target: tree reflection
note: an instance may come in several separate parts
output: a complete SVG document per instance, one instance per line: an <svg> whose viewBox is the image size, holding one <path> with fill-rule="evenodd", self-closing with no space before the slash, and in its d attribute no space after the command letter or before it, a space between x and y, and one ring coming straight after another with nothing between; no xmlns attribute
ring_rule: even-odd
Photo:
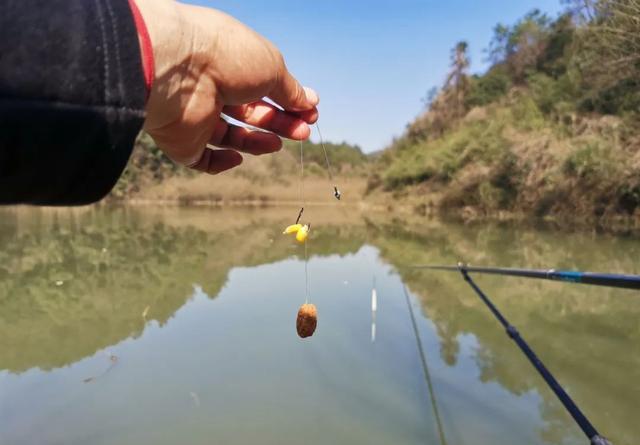
<svg viewBox="0 0 640 445"><path fill-rule="evenodd" d="M44 216L35 210L34 217L22 226L12 212L3 212L14 218L4 218L0 236L3 240L0 255L0 367L18 374L34 367L46 370L70 364L129 337L139 337L150 319L164 325L193 293L194 284L200 286L207 295L215 297L226 282L229 270L234 267L259 265L302 254L302 249L280 238L282 223L278 222L256 224L254 219L241 217L229 223L222 218L212 218L207 231L188 224L169 225L152 217L150 221L135 213L90 212L85 214L66 213ZM312 255L346 254L356 252L363 244L363 237L348 233L356 230L334 226L315 231L310 251Z"/></svg>
<svg viewBox="0 0 640 445"><path fill-rule="evenodd" d="M75 212L2 212L0 226L0 368L18 374L36 366L46 370L68 365L127 338L140 336L151 319L163 326L190 297L196 285L213 299L221 290L231 269L271 263L292 257L302 258L303 248L282 237L281 230L297 212L293 211L182 212L178 215L131 210ZM365 243L376 246L384 260L396 268L403 281L420 300L424 314L433 322L438 336L442 361L453 367L461 357L460 337L471 333L478 343L473 355L482 382L495 382L516 396L535 391L543 398L541 413L546 422L540 437L550 443L563 443L574 424L542 380L458 274L406 268L413 264L454 264L460 260L479 265L568 268L637 274L640 243L634 239L588 234L570 234L489 224L476 227L422 220L418 223L360 219L347 211L329 216L315 227L309 247L311 255L347 255L357 252ZM640 299L631 291L502 277L476 276L477 283L489 294L563 384L594 423L617 443L631 443L640 432L634 418L640 397L640 323Z"/></svg>
<svg viewBox="0 0 640 445"><path fill-rule="evenodd" d="M542 414L547 423L541 437L552 443L561 443L573 422L525 358L505 335L503 330L458 274L404 268L409 264L454 264L461 260L476 265L547 267L629 273L637 272L640 244L636 240L586 234L565 235L557 232L524 230L511 226L485 225L480 229L432 222L407 231L396 225L380 226L374 241L387 261L396 266L403 280L420 299L424 313L434 322L440 340L442 360L451 365L455 365L459 351L458 340L462 334L473 333L479 344L475 357L482 382L496 382L514 394L521 395L533 389L543 396ZM640 301L634 291L520 279L476 275L475 279L523 335L596 425L620 443L631 443L632 434L617 430L620 425L634 427L635 410L640 398L640 356L636 353L640 339Z"/></svg>

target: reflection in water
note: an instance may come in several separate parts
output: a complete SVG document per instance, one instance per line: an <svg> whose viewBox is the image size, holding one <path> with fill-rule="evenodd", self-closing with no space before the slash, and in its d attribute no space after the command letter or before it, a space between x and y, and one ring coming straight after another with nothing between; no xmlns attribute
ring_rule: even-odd
<svg viewBox="0 0 640 445"><path fill-rule="evenodd" d="M541 438L550 443L561 443L569 428L574 429L572 421L523 356L519 358L517 350L461 277L456 274L401 268L408 264L454 264L461 260L475 265L495 265L606 271L622 273L639 273L637 259L640 252L640 243L635 239L585 234L558 234L554 232L522 230L513 227L485 226L479 229L462 226L434 223L413 232L402 231L394 226L380 232L374 241L384 258L399 267L403 279L420 297L425 313L435 325L440 341L441 355L447 364L454 367L461 354L461 340L471 332L480 344L474 356L482 382L496 382L514 394L525 394L533 388L544 397L542 412L545 423ZM640 336L640 301L635 291L500 277L478 276L476 280L521 332L598 428L608 434L614 443L630 443L640 432L634 424L635 408L640 402L640 359L638 347Z"/></svg>
<svg viewBox="0 0 640 445"><path fill-rule="evenodd" d="M372 288L371 299L371 343L375 342L376 332L376 325L377 303L377 292L375 286L375 278L374 283Z"/></svg>
<svg viewBox="0 0 640 445"><path fill-rule="evenodd" d="M0 367L13 372L22 372L33 367L48 369L64 366L129 337L139 337L144 327L144 318L140 315L148 305L150 317L164 324L189 296L192 288L190 283L197 282L203 277L206 255L207 234L193 229L180 230L160 224L137 227L135 220L122 225L99 221L89 223L73 218L63 224L54 219L50 225L41 225L7 240L0 251L3 278L0 284L0 337L5 346L0 349ZM207 281L214 296L224 282L224 273Z"/></svg>
<svg viewBox="0 0 640 445"><path fill-rule="evenodd" d="M95 212L87 213L46 214L32 209L24 228L17 224L8 224L3 212L4 227L0 231L2 242L0 253L0 338L7 347L0 348L0 368L19 373L34 367L50 369L67 365L126 338L139 336L148 320L155 320L163 326L192 293L194 284L202 283L204 292L212 296L217 295L227 279L228 272L233 266L271 263L296 253L288 243L274 243L279 233L277 225L257 225L254 220L241 217L228 222L222 218L211 222L211 228L205 230L188 225L176 227L133 212L123 212L119 216ZM356 238L346 243L341 241L342 230L319 231L313 247L319 255L354 252L363 243ZM251 237L245 235L250 229Z"/></svg>
<svg viewBox="0 0 640 445"><path fill-rule="evenodd" d="M299 443L296 424L310 435L307 443L437 443L478 444L537 443L564 444L583 443L580 432L543 382L458 275L405 268L411 264L454 264L460 260L479 265L521 266L637 273L640 244L635 238L525 230L510 226L484 225L477 227L426 221L413 225L361 219L351 211L316 211L310 249L311 293L324 319L309 343L299 343L290 323L304 297L304 284L298 274L302 250L280 234L291 211L133 210L89 210L81 211L20 209L0 211L0 371L0 442L5 443L73 443L207 443L213 437L217 443ZM597 427L615 443L632 443L640 434L634 409L640 404L640 298L632 291L484 276L477 280L519 329ZM416 316L416 331L430 363L421 365L401 285L405 283L420 304L425 317ZM95 419L81 426L73 419L88 411ZM185 406L197 408L201 414L184 417ZM431 375L426 387L423 368Z"/></svg>
<svg viewBox="0 0 640 445"><path fill-rule="evenodd" d="M419 357L420 357L426 383L428 390L437 428L440 445L446 445L447 443L440 415L436 396L424 350L410 297L406 287L403 284L403 291L408 310L410 315L412 327L415 336Z"/></svg>

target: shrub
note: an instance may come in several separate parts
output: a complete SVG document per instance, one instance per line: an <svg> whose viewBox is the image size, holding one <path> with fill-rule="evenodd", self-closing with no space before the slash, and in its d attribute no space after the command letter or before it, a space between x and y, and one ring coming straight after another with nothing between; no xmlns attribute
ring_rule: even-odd
<svg viewBox="0 0 640 445"><path fill-rule="evenodd" d="M545 122L543 114L534 99L528 94L518 94L511 108L511 111L514 127L518 129L527 131L538 130L545 126Z"/></svg>
<svg viewBox="0 0 640 445"><path fill-rule="evenodd" d="M575 151L568 156L564 162L562 170L565 175L577 178L591 182L602 182L603 180L612 178L616 173L618 165L612 157L611 153L611 149L604 149L596 142L591 142Z"/></svg>
<svg viewBox="0 0 640 445"><path fill-rule="evenodd" d="M499 65L489 70L484 76L475 76L471 79L470 90L466 99L466 107L470 107L487 105L496 101L505 95L511 86L511 81L504 67Z"/></svg>

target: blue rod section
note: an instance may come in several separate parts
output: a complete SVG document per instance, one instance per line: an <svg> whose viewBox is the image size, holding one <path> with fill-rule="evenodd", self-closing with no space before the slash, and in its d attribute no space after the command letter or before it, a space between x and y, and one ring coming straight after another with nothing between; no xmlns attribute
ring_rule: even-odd
<svg viewBox="0 0 640 445"><path fill-rule="evenodd" d="M465 268L468 272L539 279L594 285L618 288L635 289L640 291L640 275L630 275L586 272L576 271L558 271L554 269L545 270L535 269L525 269L486 267L465 266ZM459 266L443 266L417 265L410 268L455 271L459 271Z"/></svg>
<svg viewBox="0 0 640 445"><path fill-rule="evenodd" d="M508 336L515 342L560 401L590 441L591 445L611 445L606 439L602 437L591 423L544 364L535 353L513 325L506 319L489 298L477 285L468 274L471 268L460 265L458 268L464 279L481 299L505 329ZM579 277L561 271L563 279L568 279L583 278L582 273Z"/></svg>

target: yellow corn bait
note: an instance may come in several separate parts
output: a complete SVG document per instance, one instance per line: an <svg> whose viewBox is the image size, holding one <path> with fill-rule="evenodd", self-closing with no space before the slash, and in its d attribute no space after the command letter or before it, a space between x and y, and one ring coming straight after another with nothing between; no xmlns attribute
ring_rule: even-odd
<svg viewBox="0 0 640 445"><path fill-rule="evenodd" d="M283 234L288 234L297 233L302 227L302 225L300 224L294 224L294 225L287 226L283 232Z"/></svg>
<svg viewBox="0 0 640 445"><path fill-rule="evenodd" d="M301 243L305 242L308 236L309 232L310 229L308 225L303 225L297 232L296 236L296 240Z"/></svg>

